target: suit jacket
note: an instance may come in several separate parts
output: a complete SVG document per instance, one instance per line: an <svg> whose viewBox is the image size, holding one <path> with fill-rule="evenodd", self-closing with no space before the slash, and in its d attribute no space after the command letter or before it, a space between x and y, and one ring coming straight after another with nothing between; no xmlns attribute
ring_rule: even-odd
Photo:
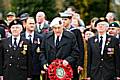
<svg viewBox="0 0 120 80"><path fill-rule="evenodd" d="M120 50L119 52L119 42L117 38L107 35L106 38L105 46L104 48L103 55L101 55L99 45L98 35L96 36L95 36L89 39L88 42L88 68L87 66L88 72L87 70L88 74L89 75L87 76L92 78L92 80L103 80L100 78L103 78L105 80L114 80L115 77L119 77L120 75L119 73L120 69L120 64L119 60L120 62L119 58L120 60L119 54Z"/></svg>
<svg viewBox="0 0 120 80"><path fill-rule="evenodd" d="M0 68L0 75L5 77L3 78L6 80L25 80L29 77L31 77L32 67L31 55L30 51L30 47L27 40L21 37L18 45L16 49L13 48L12 43L12 37L8 37L10 38L4 39L2 40L0 44L0 65L1 63Z"/></svg>
<svg viewBox="0 0 120 80"><path fill-rule="evenodd" d="M68 31L64 30L62 36L61 41L60 41L58 46L57 48L55 47L54 38L54 32L50 32L47 34L46 34L44 42L43 42L41 47L42 51L41 56L40 54L40 59L42 63L42 64L46 64L46 63L50 64L53 60L57 59L61 59L65 60L64 59L68 61L72 67L76 67L75 64L76 66L76 62L78 58L78 55L79 51L76 39L73 33L72 33Z"/></svg>
<svg viewBox="0 0 120 80"><path fill-rule="evenodd" d="M39 59L40 51L39 53L38 47L40 49L41 46L40 46L43 39L43 35L39 34L36 32L34 34L33 42L31 46L32 58L33 66L33 70L32 74L35 75L40 75L41 67L41 65ZM22 34L21 34L25 39L26 34L24 33ZM38 38L40 40L40 44L39 45Z"/></svg>

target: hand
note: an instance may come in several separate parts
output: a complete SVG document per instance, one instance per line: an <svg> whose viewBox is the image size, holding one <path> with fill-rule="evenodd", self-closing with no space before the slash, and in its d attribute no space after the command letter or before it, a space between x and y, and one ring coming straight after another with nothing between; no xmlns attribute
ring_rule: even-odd
<svg viewBox="0 0 120 80"><path fill-rule="evenodd" d="M80 66L78 66L77 71L78 69L78 73L79 73L84 69Z"/></svg>
<svg viewBox="0 0 120 80"><path fill-rule="evenodd" d="M45 74L45 71L43 70L41 70L41 74Z"/></svg>
<svg viewBox="0 0 120 80"><path fill-rule="evenodd" d="M70 63L69 62L65 60L63 60L63 65L66 66Z"/></svg>
<svg viewBox="0 0 120 80"><path fill-rule="evenodd" d="M31 78L27 78L27 80L33 80Z"/></svg>
<svg viewBox="0 0 120 80"><path fill-rule="evenodd" d="M120 80L120 77L117 77L117 80Z"/></svg>
<svg viewBox="0 0 120 80"><path fill-rule="evenodd" d="M3 80L3 76L0 76L0 80Z"/></svg>
<svg viewBox="0 0 120 80"><path fill-rule="evenodd" d="M48 69L48 64L44 64L43 68L46 70Z"/></svg>
<svg viewBox="0 0 120 80"><path fill-rule="evenodd" d="M89 77L87 78L85 79L87 80L91 80L91 78Z"/></svg>

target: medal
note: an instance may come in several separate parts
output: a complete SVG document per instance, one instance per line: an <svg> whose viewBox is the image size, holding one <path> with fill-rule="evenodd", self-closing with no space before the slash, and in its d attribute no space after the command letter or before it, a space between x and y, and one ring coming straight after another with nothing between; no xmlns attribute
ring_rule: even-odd
<svg viewBox="0 0 120 80"><path fill-rule="evenodd" d="M26 51L24 50L20 52L24 55L26 54Z"/></svg>
<svg viewBox="0 0 120 80"><path fill-rule="evenodd" d="M23 45L23 50L27 50L27 45Z"/></svg>

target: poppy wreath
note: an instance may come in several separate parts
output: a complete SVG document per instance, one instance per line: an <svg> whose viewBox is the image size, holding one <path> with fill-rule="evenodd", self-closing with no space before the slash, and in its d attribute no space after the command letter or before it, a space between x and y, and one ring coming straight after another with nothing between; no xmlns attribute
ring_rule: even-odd
<svg viewBox="0 0 120 80"><path fill-rule="evenodd" d="M73 77L73 71L71 65L67 64L69 65L65 66L63 64L63 60L59 59L57 59L53 61L48 67L48 76L50 79L51 80L71 80Z"/></svg>

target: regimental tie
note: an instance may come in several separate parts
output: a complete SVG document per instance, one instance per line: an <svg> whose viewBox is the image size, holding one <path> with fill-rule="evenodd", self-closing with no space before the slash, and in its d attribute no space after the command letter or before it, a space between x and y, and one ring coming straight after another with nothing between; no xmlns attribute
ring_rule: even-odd
<svg viewBox="0 0 120 80"><path fill-rule="evenodd" d="M17 38L14 38L14 49L18 48L17 47Z"/></svg>
<svg viewBox="0 0 120 80"><path fill-rule="evenodd" d="M32 38L31 40L32 36L31 35L27 36L29 37L29 43L32 44Z"/></svg>
<svg viewBox="0 0 120 80"><path fill-rule="evenodd" d="M59 36L57 36L56 43L56 49L58 47L59 43Z"/></svg>
<svg viewBox="0 0 120 80"><path fill-rule="evenodd" d="M99 44L100 52L101 53L102 48L103 38L104 37L100 36L100 40Z"/></svg>

